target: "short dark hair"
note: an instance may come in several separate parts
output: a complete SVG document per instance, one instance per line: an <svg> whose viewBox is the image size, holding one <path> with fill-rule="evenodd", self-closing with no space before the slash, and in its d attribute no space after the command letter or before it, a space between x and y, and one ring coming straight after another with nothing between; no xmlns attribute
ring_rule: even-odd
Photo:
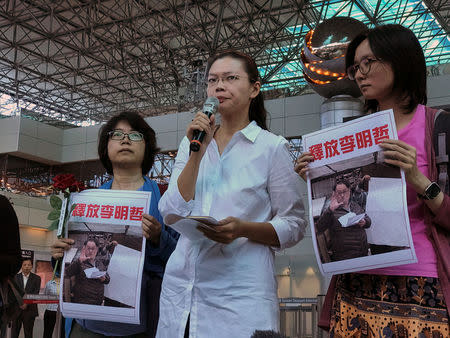
<svg viewBox="0 0 450 338"><path fill-rule="evenodd" d="M350 189L351 187L351 186L350 182L346 179L340 179L336 181L333 187L333 191L335 191L337 186L338 185L342 184L346 186L346 187Z"/></svg>
<svg viewBox="0 0 450 338"><path fill-rule="evenodd" d="M31 265L33 265L33 261L32 258L28 257L24 257L26 258L22 258L22 264L26 261L30 261Z"/></svg>
<svg viewBox="0 0 450 338"><path fill-rule="evenodd" d="M88 242L94 242L94 243L98 249L100 245L97 239L95 238L89 238L84 242L83 246L86 246Z"/></svg>
<svg viewBox="0 0 450 338"><path fill-rule="evenodd" d="M239 51L230 49L216 54L209 59L206 70L207 76L211 67L214 62L218 60L226 57L230 57L242 61L244 65L244 68L248 76L251 83L255 83L257 81L261 82L261 78L256 64L253 58L249 55ZM264 99L261 89L257 96L251 100L249 111L249 120L254 121L263 129L268 131L267 124L267 112L264 105Z"/></svg>
<svg viewBox="0 0 450 338"><path fill-rule="evenodd" d="M393 91L398 91L404 98L406 102L403 108L410 114L418 104L426 105L427 101L426 86L426 63L422 48L417 38L411 30L398 24L387 24L366 30L355 37L348 46L346 54L346 69L354 64L354 60L356 49L363 41L367 39L375 57L390 64L394 73L394 80ZM376 100L366 100L366 109L371 112L377 111L378 103Z"/></svg>
<svg viewBox="0 0 450 338"><path fill-rule="evenodd" d="M141 133L144 135L145 147L144 159L141 165L142 173L144 176L149 172L154 163L155 156L160 149L157 147L156 136L155 132L144 119L137 112L129 111L125 111L112 117L106 124L102 126L99 132L98 153L100 160L102 163L108 174L113 175L113 171L112 164L109 158L108 153L109 132L113 130L120 121L125 121L129 123L132 129Z"/></svg>

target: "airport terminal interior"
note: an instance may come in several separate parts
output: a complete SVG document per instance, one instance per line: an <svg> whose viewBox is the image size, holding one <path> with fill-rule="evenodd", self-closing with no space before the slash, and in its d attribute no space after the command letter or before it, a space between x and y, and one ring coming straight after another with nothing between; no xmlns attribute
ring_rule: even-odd
<svg viewBox="0 0 450 338"><path fill-rule="evenodd" d="M88 188L95 189L110 179L96 154L99 128L113 115L126 110L138 111L155 131L160 150L148 175L164 191L170 179L178 147L186 132L186 128L206 99L205 71L208 58L217 52L232 48L248 53L255 59L259 69L270 131L288 140L292 166L303 150L302 135L343 123L362 114L363 100L358 89L346 76L342 55L356 29L394 23L410 28L418 38L426 57L428 106L450 111L450 2L446 0L352 0L348 1L284 0L145 1L131 0L78 1L74 0L3 0L0 8L0 193L10 200L19 219L21 248L33 260L33 271L41 277L41 293L53 274L50 249L57 236L47 216L51 210L50 197L56 193L52 178L59 174L72 174ZM317 327L318 313L331 276L323 276L318 267L310 226L307 226L305 238L292 248L275 252L275 269L280 305L280 330L287 337L326 337ZM44 305L39 305L33 337L42 337ZM340 59L342 71L327 70L327 62ZM307 185L302 181L302 196L309 221Z"/></svg>

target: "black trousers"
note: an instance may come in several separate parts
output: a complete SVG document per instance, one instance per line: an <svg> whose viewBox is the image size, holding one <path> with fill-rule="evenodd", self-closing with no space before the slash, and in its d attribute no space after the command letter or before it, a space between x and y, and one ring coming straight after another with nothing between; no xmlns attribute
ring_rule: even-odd
<svg viewBox="0 0 450 338"><path fill-rule="evenodd" d="M20 335L19 334L23 323L24 333L24 337L27 338L32 338L33 336L33 331L35 318L34 314L29 311L21 311L21 313L17 319L13 324L12 329L12 338L16 338Z"/></svg>
<svg viewBox="0 0 450 338"><path fill-rule="evenodd" d="M189 338L189 332L190 328L189 327L190 320L190 316L189 314L187 321L185 330L184 334L184 338Z"/></svg>
<svg viewBox="0 0 450 338"><path fill-rule="evenodd" d="M147 281L147 317L147 336L152 338L156 336L157 327L159 318L159 302L161 290L162 278L156 275L150 274Z"/></svg>
<svg viewBox="0 0 450 338"><path fill-rule="evenodd" d="M55 311L46 310L44 314L44 329L43 338L51 338L53 334L54 329L56 322L57 316L57 312ZM58 336L58 337L62 338L65 337L65 332L64 327L65 321L64 317L61 316L61 323L60 332Z"/></svg>
<svg viewBox="0 0 450 338"><path fill-rule="evenodd" d="M51 338L53 334L54 329L57 317L57 312L55 311L46 310L44 314L44 329L43 338ZM64 329L64 317L62 317L61 325L61 329L59 335L61 338L65 336Z"/></svg>

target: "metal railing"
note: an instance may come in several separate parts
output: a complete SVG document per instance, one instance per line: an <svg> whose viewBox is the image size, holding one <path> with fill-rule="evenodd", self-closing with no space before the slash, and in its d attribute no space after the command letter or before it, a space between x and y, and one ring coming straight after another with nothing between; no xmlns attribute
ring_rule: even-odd
<svg viewBox="0 0 450 338"><path fill-rule="evenodd" d="M280 298L280 332L288 338L325 338L330 337L328 333L318 327L318 322L323 302L324 296L320 295L316 298Z"/></svg>

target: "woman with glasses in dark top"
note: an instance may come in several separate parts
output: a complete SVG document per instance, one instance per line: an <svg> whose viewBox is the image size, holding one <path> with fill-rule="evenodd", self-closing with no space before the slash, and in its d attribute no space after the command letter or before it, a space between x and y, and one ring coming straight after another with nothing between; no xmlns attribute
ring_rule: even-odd
<svg viewBox="0 0 450 338"><path fill-rule="evenodd" d="M365 99L368 113L389 109L393 109L399 140L386 139L380 145L384 151L386 163L399 167L404 170L407 187L407 200L409 217L414 245L418 262L414 264L409 264L335 276L330 284L319 324L322 328L330 328L335 337L344 337L356 335L392 337L449 337L450 273L450 198L447 191L442 191L437 183L438 177L433 144L434 119L438 111L425 106L427 102L426 87L426 66L422 48L412 31L400 25L384 25L366 31L357 36L349 45L346 56L348 78L356 81ZM304 178L308 168L307 164L313 160L309 152L299 157L295 170Z"/></svg>
<svg viewBox="0 0 450 338"><path fill-rule="evenodd" d="M99 134L98 155L108 174L113 175L113 179L99 188L101 189L130 190L152 191L152 198L149 213L143 215L143 235L147 238L146 251L141 297L143 306L141 310L141 324L137 325L90 320L77 320L72 324L70 337L102 337L106 336L155 337L159 313L159 299L163 274L167 261L175 247L179 236L178 233L164 225L158 209L160 194L157 183L149 179L146 175L150 170L154 162L154 158L159 148L157 147L155 132L139 114L134 112L124 112L113 117L101 128ZM64 252L69 249L74 242L69 239L59 239L53 246L53 258L61 258Z"/></svg>

